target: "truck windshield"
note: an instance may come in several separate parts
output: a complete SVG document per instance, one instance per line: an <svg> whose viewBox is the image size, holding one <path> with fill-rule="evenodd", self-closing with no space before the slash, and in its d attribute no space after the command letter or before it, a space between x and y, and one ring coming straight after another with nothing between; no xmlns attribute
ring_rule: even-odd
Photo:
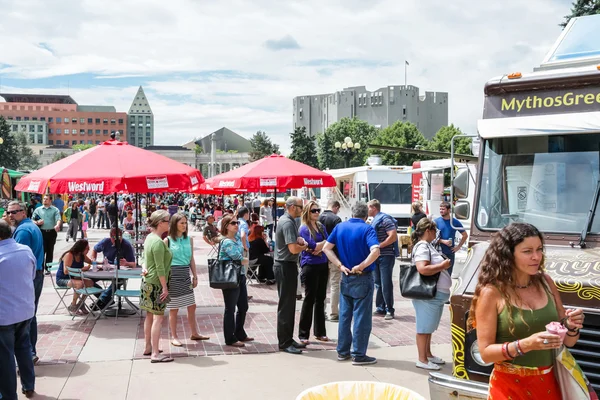
<svg viewBox="0 0 600 400"><path fill-rule="evenodd" d="M479 202L476 212L476 221L479 229L498 230L512 222L527 222L546 232L580 233L585 228L588 214L598 181L599 165L600 134L572 134L574 135L503 138L486 140ZM594 219L591 232L596 233L600 232L600 216Z"/></svg>
<svg viewBox="0 0 600 400"><path fill-rule="evenodd" d="M406 204L411 203L412 193L411 184L387 183L371 183L369 186L369 199L377 199L382 204Z"/></svg>

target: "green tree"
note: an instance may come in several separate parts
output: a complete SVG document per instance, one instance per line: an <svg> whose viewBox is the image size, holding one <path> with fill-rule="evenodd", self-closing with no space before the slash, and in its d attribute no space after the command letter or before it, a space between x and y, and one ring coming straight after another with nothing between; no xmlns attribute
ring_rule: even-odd
<svg viewBox="0 0 600 400"><path fill-rule="evenodd" d="M15 139L17 143L17 152L19 160L19 169L26 170L34 170L40 167L40 162L37 156L33 152L33 151L29 146L29 140L27 134L20 132L15 135Z"/></svg>
<svg viewBox="0 0 600 400"><path fill-rule="evenodd" d="M95 147L95 145L93 144L75 144L77 145L73 145L72 148L77 151L83 151L93 147Z"/></svg>
<svg viewBox="0 0 600 400"><path fill-rule="evenodd" d="M19 169L19 158L17 141L10 131L10 126L2 115L0 118L0 167L3 167L11 169Z"/></svg>
<svg viewBox="0 0 600 400"><path fill-rule="evenodd" d="M349 137L353 143L360 143L360 149L356 151L352 151L349 163L350 167L364 165L367 157L367 151L368 145L378 134L378 130L366 122L356 118L343 118L339 121L329 126L325 132L327 136L327 143L322 143L322 147L319 150L322 160L331 160L330 168L340 168L344 167L344 157L339 149L334 146L336 142L343 143L346 137Z"/></svg>
<svg viewBox="0 0 600 400"><path fill-rule="evenodd" d="M69 155L63 152L59 152L54 155L52 159L52 162L55 162L65 158Z"/></svg>
<svg viewBox="0 0 600 400"><path fill-rule="evenodd" d="M196 144L194 150L195 154L197 155L202 154L204 150L203 149L200 145Z"/></svg>
<svg viewBox="0 0 600 400"><path fill-rule="evenodd" d="M316 149L315 140L306 133L306 127L297 127L291 135L291 146L292 152L288 158L292 159L318 169L319 164Z"/></svg>
<svg viewBox="0 0 600 400"><path fill-rule="evenodd" d="M418 146L425 148L427 141L422 134L414 124L409 122L397 121L392 125L384 128L372 142L377 145L399 147L414 149ZM369 149L368 152L369 155L377 154L381 156L383 165L398 165L411 166L414 161L422 160L424 157L420 155L374 149Z"/></svg>
<svg viewBox="0 0 600 400"><path fill-rule="evenodd" d="M427 145L428 150L444 152L451 152L451 140L454 136L463 134L461 130L453 125L440 128L440 129ZM460 138L455 140L455 153L470 155L471 153L471 138Z"/></svg>
<svg viewBox="0 0 600 400"><path fill-rule="evenodd" d="M571 11L569 15L564 16L564 22L560 24L561 27L565 28L571 18L582 16L600 14L600 0L573 0Z"/></svg>
<svg viewBox="0 0 600 400"><path fill-rule="evenodd" d="M266 133L266 132L258 130L250 140L252 150L250 154L251 161L255 161L263 158L272 154L280 154L279 149L279 145L273 143Z"/></svg>
<svg viewBox="0 0 600 400"><path fill-rule="evenodd" d="M335 141L332 140L332 135L326 132L324 133L317 134L317 155L319 167L321 170L325 170L329 168L334 168L335 162L335 153L331 151L334 147Z"/></svg>

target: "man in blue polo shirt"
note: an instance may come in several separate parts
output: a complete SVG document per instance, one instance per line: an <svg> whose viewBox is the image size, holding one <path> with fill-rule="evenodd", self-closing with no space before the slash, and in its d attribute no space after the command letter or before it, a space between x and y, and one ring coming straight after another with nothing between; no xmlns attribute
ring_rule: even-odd
<svg viewBox="0 0 600 400"><path fill-rule="evenodd" d="M11 222L16 228L13 234L13 239L18 243L28 246L32 251L36 259L36 273L34 281L35 299L35 311L37 314L37 308L43 287L44 271L44 246L42 234L39 228L31 219L26 216L27 209L25 205L13 200L8 205L8 209L7 214ZM37 339L37 320L35 314L30 325L30 333L32 357L35 363L39 360L36 349Z"/></svg>
<svg viewBox="0 0 600 400"><path fill-rule="evenodd" d="M96 261L99 253L102 253L110 265L116 265L117 257L117 228L111 228L110 233L110 237L102 240L95 245L91 252L91 260ZM133 248L129 241L123 239L122 236L123 232L119 229L120 254L119 265L121 267L128 267L132 268L136 267L135 253ZM103 309L111 302L115 288L113 283L109 287L102 292L96 304L96 309Z"/></svg>
<svg viewBox="0 0 600 400"><path fill-rule="evenodd" d="M374 228L366 223L368 212L367 203L359 202L352 207L352 218L345 222L338 224L328 238L323 250L331 263L337 266L342 274L340 293L338 340L337 350L339 362L352 358L352 365L364 365L376 363L377 359L366 355L370 335L372 327L372 317L374 284L373 273L376 261L380 254L378 238ZM337 246L339 258L332 249ZM350 328L354 318L353 330Z"/></svg>

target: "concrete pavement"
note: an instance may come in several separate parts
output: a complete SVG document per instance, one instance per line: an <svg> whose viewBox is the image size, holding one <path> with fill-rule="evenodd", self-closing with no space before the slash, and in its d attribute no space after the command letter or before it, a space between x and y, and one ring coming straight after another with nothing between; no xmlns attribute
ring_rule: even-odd
<svg viewBox="0 0 600 400"><path fill-rule="evenodd" d="M308 352L298 356L281 353L204 357L182 357L169 364L152 364L147 360L79 361L73 364L50 365L37 367L37 399L124 399L131 400L164 399L168 398L214 400L236 400L293 399L306 388L330 382L343 381L378 381L395 384L411 389L429 399L427 373L414 367L417 356L415 345L372 349L369 354L378 358L378 363L370 366L352 366L350 362L337 362L335 351ZM447 360L451 359L451 345L439 345L434 347L434 352ZM443 367L443 372L451 374L451 365Z"/></svg>

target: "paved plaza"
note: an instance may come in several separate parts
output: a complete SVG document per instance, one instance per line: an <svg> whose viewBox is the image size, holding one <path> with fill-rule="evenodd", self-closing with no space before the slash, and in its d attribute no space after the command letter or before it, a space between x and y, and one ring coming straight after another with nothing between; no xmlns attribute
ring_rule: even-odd
<svg viewBox="0 0 600 400"><path fill-rule="evenodd" d="M378 364L359 368L336 360L337 324L327 321L327 333L332 343L312 342L305 354L297 356L278 352L276 336L277 291L275 285L251 284L248 290L251 299L246 325L247 333L257 339L241 349L224 346L222 328L223 299L220 291L208 287L207 256L209 250L198 232L191 232L195 242L195 256L198 267L199 283L195 291L197 308L196 317L201 334L210 336L210 340L195 342L187 340L190 335L185 310L179 311L180 338L184 345L179 347L170 346L167 319L163 326L161 345L165 353L175 357L175 362L168 364L151 364L148 357L143 356L143 319L138 316L105 318L95 321L91 317L84 323L84 317L71 318L62 306L52 315L58 300L50 279L46 277L38 311L39 338L38 345L39 364L36 368L38 399L134 399L189 398L226 400L231 399L294 399L303 389L329 382L347 380L363 380L389 382L410 388L428 398L427 373L414 367L416 358L414 310L410 302L401 298L396 284L396 320L386 321L380 317L374 317L369 354L378 358ZM446 308L439 330L433 335L434 351L448 361L451 359L449 312ZM55 252L56 259L73 244L65 242L64 230L59 236ZM108 235L108 230L89 230L90 247ZM441 371L450 374L450 363ZM302 302L297 301L297 320Z"/></svg>

